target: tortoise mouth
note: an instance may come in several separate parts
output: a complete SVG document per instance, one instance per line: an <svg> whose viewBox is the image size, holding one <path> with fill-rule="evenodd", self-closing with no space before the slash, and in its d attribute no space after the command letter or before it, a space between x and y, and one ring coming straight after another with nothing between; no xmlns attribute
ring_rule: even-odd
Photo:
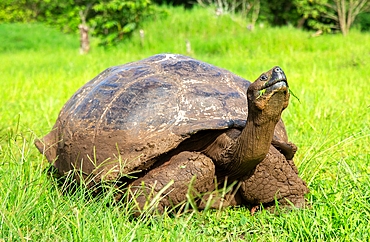
<svg viewBox="0 0 370 242"><path fill-rule="evenodd" d="M261 90L265 89L272 90L278 89L284 87L288 87L288 84L286 79L284 78L279 79L281 78L277 79L271 80L267 82L262 86Z"/></svg>

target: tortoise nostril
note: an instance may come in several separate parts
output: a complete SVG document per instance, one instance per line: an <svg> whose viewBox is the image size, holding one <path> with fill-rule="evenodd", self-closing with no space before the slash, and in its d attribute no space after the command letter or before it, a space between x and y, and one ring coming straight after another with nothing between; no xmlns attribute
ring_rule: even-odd
<svg viewBox="0 0 370 242"><path fill-rule="evenodd" d="M274 71L277 73L281 73L282 71L282 69L278 67L276 67Z"/></svg>

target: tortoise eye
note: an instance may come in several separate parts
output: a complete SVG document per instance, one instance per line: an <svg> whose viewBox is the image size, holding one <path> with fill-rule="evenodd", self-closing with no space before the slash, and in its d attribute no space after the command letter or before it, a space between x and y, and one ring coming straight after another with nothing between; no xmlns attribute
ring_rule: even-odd
<svg viewBox="0 0 370 242"><path fill-rule="evenodd" d="M266 75L264 73L262 76L261 74L260 80L264 81L268 79Z"/></svg>

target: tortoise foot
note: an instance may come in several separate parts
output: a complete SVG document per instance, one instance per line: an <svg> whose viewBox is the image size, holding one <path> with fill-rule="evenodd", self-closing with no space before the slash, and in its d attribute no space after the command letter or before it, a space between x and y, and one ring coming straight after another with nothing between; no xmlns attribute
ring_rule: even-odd
<svg viewBox="0 0 370 242"><path fill-rule="evenodd" d="M250 204L259 204L274 205L276 200L283 205L292 205L296 207L303 207L305 203L304 195L310 192L305 183L298 175L297 169L292 160L287 160L284 155L279 152L274 146L271 146L269 152L264 160L257 166L252 174L244 177L241 181L240 191L243 198Z"/></svg>
<svg viewBox="0 0 370 242"><path fill-rule="evenodd" d="M196 196L214 189L214 182L215 167L211 159L201 153L184 151L178 154L162 165L150 171L143 177L133 182L130 186L130 188L137 206L138 212L141 212L149 210L156 210L162 213L166 207L170 208L187 201L190 195L196 197Z"/></svg>

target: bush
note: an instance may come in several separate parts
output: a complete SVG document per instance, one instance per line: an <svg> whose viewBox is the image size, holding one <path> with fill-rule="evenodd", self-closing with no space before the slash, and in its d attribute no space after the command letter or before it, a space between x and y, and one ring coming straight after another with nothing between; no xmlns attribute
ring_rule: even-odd
<svg viewBox="0 0 370 242"><path fill-rule="evenodd" d="M92 15L88 21L93 27L93 33L100 38L102 44L106 45L110 45L122 40L124 36L129 35L132 31L136 29L138 25L143 18L144 17L154 13L154 9L151 5L150 0L128 0L124 1L118 0L106 0L94 4L92 7Z"/></svg>
<svg viewBox="0 0 370 242"><path fill-rule="evenodd" d="M32 7L28 2L30 1L24 0L4 0L0 1L0 23L3 22L30 22L35 19L35 13L32 8Z"/></svg>
<svg viewBox="0 0 370 242"><path fill-rule="evenodd" d="M142 19L155 13L155 9L152 5L150 0L103 0L99 1L79 0L68 0L64 1L50 0L4 0L0 2L0 22L21 22L40 21L56 27L64 32L77 32L79 24L85 20L92 30L92 34L100 38L100 44L111 45L121 40L124 36L128 36L132 31L138 27Z"/></svg>
<svg viewBox="0 0 370 242"><path fill-rule="evenodd" d="M354 23L354 25L362 31L370 31L370 13L362 13L358 15Z"/></svg>

